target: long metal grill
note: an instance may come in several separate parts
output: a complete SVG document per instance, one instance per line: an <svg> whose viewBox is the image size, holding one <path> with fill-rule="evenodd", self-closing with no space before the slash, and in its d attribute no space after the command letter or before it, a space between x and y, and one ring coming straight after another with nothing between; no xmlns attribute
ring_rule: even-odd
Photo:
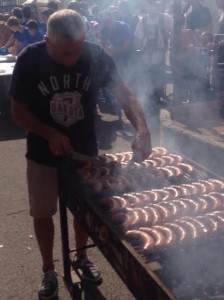
<svg viewBox="0 0 224 300"><path fill-rule="evenodd" d="M224 196L223 192L224 181L208 171L183 157L168 152L163 148L157 148L151 157L141 165L135 164L130 166L125 158L130 158L130 153L120 153L113 155L107 155L100 159L100 165L83 166L77 171L81 189L85 193L84 197L94 212L94 217L88 210L85 222L88 230L94 225L97 229L93 233L93 237L102 249L105 255L112 263L115 269L134 294L140 299L148 299L143 292L136 291L136 274L126 274L125 270L128 269L126 260L130 259L137 269L137 262L143 263L142 273L149 271L149 279L154 276L158 277L158 283L162 291L166 290L169 299L210 299L223 293L223 275L224 266L222 261L223 243L222 235L224 228ZM119 258L119 263L111 258L109 252L114 250L115 256L117 252L125 250L124 258ZM101 228L97 227L97 221L102 221ZM71 195L73 186L71 181L69 188ZM100 189L94 186L101 181ZM129 287L129 280L134 287ZM110 176L114 178L108 183ZM143 170L144 176L139 176ZM126 175L129 182L125 181ZM123 185L119 184L120 179ZM71 207L71 199L69 203ZM128 254L129 258L125 258Z"/></svg>

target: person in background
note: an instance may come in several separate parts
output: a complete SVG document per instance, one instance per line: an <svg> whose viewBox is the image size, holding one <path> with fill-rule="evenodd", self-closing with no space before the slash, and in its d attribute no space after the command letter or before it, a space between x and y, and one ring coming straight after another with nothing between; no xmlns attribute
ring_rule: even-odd
<svg viewBox="0 0 224 300"><path fill-rule="evenodd" d="M129 25L122 21L118 21L115 16L114 12L118 12L112 7L107 10L102 12L101 27L101 33L100 38L103 49L112 57L119 72L123 80L128 82L130 73L127 73L129 62L132 46L132 36L131 31ZM120 125L122 125L122 116L120 108L116 98L114 98L109 88L106 87L101 90L106 101L110 106L113 111L117 114Z"/></svg>
<svg viewBox="0 0 224 300"><path fill-rule="evenodd" d="M200 40L200 36L202 32L207 31L211 33L213 32L212 19L211 13L209 9L209 8L204 5L203 5L201 0L187 0L188 8L188 9L185 14L185 25L187 29L190 29L194 31L197 35L199 40Z"/></svg>
<svg viewBox="0 0 224 300"><path fill-rule="evenodd" d="M101 41L103 49L112 57L120 73L125 77L125 66L127 62L130 53L132 49L132 42L133 38L130 27L126 22L116 20L113 13L109 10L105 10L107 11L102 12L101 27Z"/></svg>
<svg viewBox="0 0 224 300"><path fill-rule="evenodd" d="M145 15L139 20L135 31L135 35L138 46L137 48L140 50L140 57L139 57L141 64L139 68L138 82L136 85L138 89L138 95L141 95L142 102L148 114L154 117L150 119L155 121L153 126L156 139L157 139L159 127L159 114L160 108L166 101L164 89L165 83L165 77L166 55L168 48L168 43L173 31L173 18L169 15L160 11L160 7L158 1L154 0L144 0L142 3L143 10L145 11Z"/></svg>
<svg viewBox="0 0 224 300"><path fill-rule="evenodd" d="M12 35L12 32L10 28L6 23L5 21L1 20L0 23L0 48L4 47L5 45L8 41ZM7 54L7 51L4 49L0 49L0 55L5 54ZM4 16L3 17L4 19Z"/></svg>
<svg viewBox="0 0 224 300"><path fill-rule="evenodd" d="M27 44L30 44L44 40L43 39L43 34L39 31L39 27L37 21L33 20L29 20L26 25L28 29L30 35L29 39L29 43Z"/></svg>
<svg viewBox="0 0 224 300"><path fill-rule="evenodd" d="M214 51L213 65L212 74L212 84L217 95L217 98L222 99L223 99L224 87L224 83L223 85L224 79L224 67L223 69L224 61L224 0L216 0L216 4L218 9L221 11L221 15L219 20L218 22L218 26L217 35L215 34L214 36L213 43L211 43L209 47Z"/></svg>
<svg viewBox="0 0 224 300"><path fill-rule="evenodd" d="M39 25L39 29L40 33L44 36L46 35L47 27L47 22L51 14L55 13L54 12L51 8L47 8L45 9L41 12L41 14L42 20Z"/></svg>
<svg viewBox="0 0 224 300"><path fill-rule="evenodd" d="M73 0L71 1L70 1L68 5L68 9L74 10L75 11L79 13L82 17L85 27L86 34L86 38L88 38L89 25L88 22L87 18L84 15L84 13L82 9L79 1Z"/></svg>
<svg viewBox="0 0 224 300"><path fill-rule="evenodd" d="M97 155L97 141L95 129L96 100L100 86L110 86L128 118L136 130L136 134L132 144L133 154L133 160L140 162L150 155L151 151L150 133L143 113L136 97L128 86L126 86L118 74L113 61L99 46L85 41L85 28L82 16L77 12L67 9L63 9L51 15L48 21L46 40L41 43L30 45L19 55L13 73L10 88L12 115L14 121L28 131L27 140L27 175L30 209L30 213L33 218L35 232L42 259L43 276L39 290L39 299L52 299L57 295L58 287L53 257L54 233L53 216L57 210L58 187L57 172L57 166L65 156L69 155L72 149L81 153L92 156ZM77 251L72 266L81 269L84 280L94 283L101 281L101 271L88 259L86 249L88 236L75 218L74 225Z"/></svg>
<svg viewBox="0 0 224 300"><path fill-rule="evenodd" d="M12 54L16 56L19 52L29 44L29 37L30 37L28 29L20 24L17 18L12 16L8 19L7 24L13 33L9 40L6 43L3 48L5 48L8 52L8 53Z"/></svg>
<svg viewBox="0 0 224 300"><path fill-rule="evenodd" d="M134 13L131 11L131 7L130 3L126 0L120 0L118 3L118 11L120 18L121 21L123 21L129 25L131 30L132 34L134 34L136 27L137 24L140 18Z"/></svg>
<svg viewBox="0 0 224 300"><path fill-rule="evenodd" d="M16 17L19 21L20 24L23 25L24 25L23 13L21 8L19 7L14 7L12 10L12 16Z"/></svg>
<svg viewBox="0 0 224 300"><path fill-rule="evenodd" d="M58 11L59 7L57 3L54 1L49 1L47 4L47 8L54 10L52 11L54 12Z"/></svg>
<svg viewBox="0 0 224 300"><path fill-rule="evenodd" d="M24 5L23 7L22 5L22 10L24 22L23 25L25 26L28 21L32 19L36 19L36 17L33 11L31 6L29 5Z"/></svg>

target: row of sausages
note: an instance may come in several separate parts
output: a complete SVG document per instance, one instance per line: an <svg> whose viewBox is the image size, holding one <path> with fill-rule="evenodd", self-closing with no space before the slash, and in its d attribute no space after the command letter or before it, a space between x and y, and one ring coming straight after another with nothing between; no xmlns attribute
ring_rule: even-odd
<svg viewBox="0 0 224 300"><path fill-rule="evenodd" d="M183 245L196 240L203 237L207 237L224 230L224 210L220 211L216 211L206 214L202 216L190 217L183 217L172 222L167 222L162 225L157 225L150 227L141 227L138 229L133 229L129 230L125 233L125 237L127 241L131 243L135 247L137 247L145 253L143 254L149 254L155 251L162 250L171 247L179 245L183 246Z"/></svg>
<svg viewBox="0 0 224 300"><path fill-rule="evenodd" d="M147 206L130 208L126 207L121 210L109 215L109 217L114 225L122 232L125 232L130 229L135 228L139 228L140 226L144 226L151 227L151 226L164 224L165 222L172 221L178 218L185 216L193 216L200 215L217 210L224 210L224 193L217 192L213 192L209 194L199 195L194 198L190 199L186 198L182 198L174 200L167 202L161 202L157 204L152 204Z"/></svg>
<svg viewBox="0 0 224 300"><path fill-rule="evenodd" d="M131 207L141 207L149 205L153 203L168 202L176 199L193 197L198 194L201 195L206 194L224 189L224 180L215 179L211 178L206 180L199 180L199 181L186 184L176 185L169 186L161 189L154 189L138 192L129 193L125 193L119 196L113 196L99 199L98 203L103 210L112 214L124 208Z"/></svg>

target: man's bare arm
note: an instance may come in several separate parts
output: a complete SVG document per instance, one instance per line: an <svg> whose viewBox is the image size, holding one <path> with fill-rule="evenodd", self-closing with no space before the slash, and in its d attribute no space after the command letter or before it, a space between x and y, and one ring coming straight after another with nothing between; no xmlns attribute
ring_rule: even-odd
<svg viewBox="0 0 224 300"><path fill-rule="evenodd" d="M57 155L61 155L68 154L71 149L70 144L69 138L61 132L48 125L44 123L36 117L30 112L29 105L12 99L11 104L12 119L20 126L24 128L28 131L33 133L47 140L48 142L49 148L51 152Z"/></svg>
<svg viewBox="0 0 224 300"><path fill-rule="evenodd" d="M128 119L136 130L136 135L132 145L133 150L134 154L134 158L138 161L144 160L146 158L150 155L152 150L151 147L151 141L150 132L147 125L146 121L145 116L139 103L134 93L130 89L129 87L122 83L119 83L113 90L113 92L116 97L121 105Z"/></svg>

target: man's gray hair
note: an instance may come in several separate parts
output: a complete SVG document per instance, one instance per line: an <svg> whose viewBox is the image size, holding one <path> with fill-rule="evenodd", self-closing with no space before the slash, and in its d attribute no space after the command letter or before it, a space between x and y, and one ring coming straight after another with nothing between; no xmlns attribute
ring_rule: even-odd
<svg viewBox="0 0 224 300"><path fill-rule="evenodd" d="M72 41L76 41L85 36L85 30L84 23L82 17L78 12L68 9L62 9L52 14L49 18L47 24L47 36L50 40L55 42L56 41L63 39L67 39Z"/></svg>

